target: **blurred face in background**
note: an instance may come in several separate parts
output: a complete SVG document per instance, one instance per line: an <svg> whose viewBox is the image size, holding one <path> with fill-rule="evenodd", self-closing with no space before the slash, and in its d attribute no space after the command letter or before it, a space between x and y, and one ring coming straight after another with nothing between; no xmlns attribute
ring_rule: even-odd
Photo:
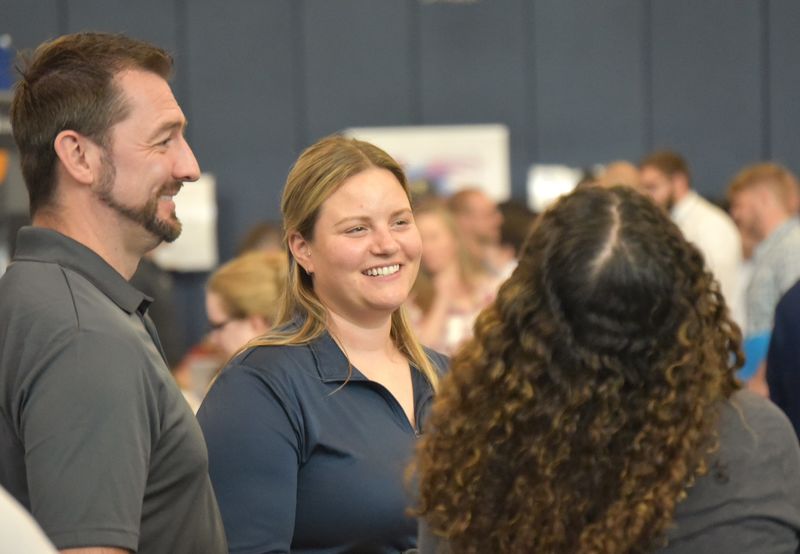
<svg viewBox="0 0 800 554"><path fill-rule="evenodd" d="M501 227L504 219L495 202L484 193L476 191L469 195L466 204L466 209L462 215L458 217L459 226L481 244L499 244L501 236Z"/></svg>
<svg viewBox="0 0 800 554"><path fill-rule="evenodd" d="M764 239L764 231L762 221L761 208L764 195L768 193L764 187L754 186L739 191L730 198L730 214L739 229L744 240L757 243Z"/></svg>
<svg viewBox="0 0 800 554"><path fill-rule="evenodd" d="M640 178L640 182L641 192L649 196L658 206L667 211L671 210L675 203L675 188L672 179L667 175L655 167L651 166L645 166L641 169Z"/></svg>
<svg viewBox="0 0 800 554"><path fill-rule="evenodd" d="M232 316L225 310L225 304L220 296L211 290L206 292L206 308L208 321L211 328L209 337L213 344L226 356L230 357L248 342L254 338L265 333L269 328L262 318L257 316L238 318Z"/></svg>
<svg viewBox="0 0 800 554"><path fill-rule="evenodd" d="M429 273L434 275L457 262L458 246L457 239L454 235L452 230L441 214L435 212L426 212L418 214L416 219L422 240L422 266Z"/></svg>

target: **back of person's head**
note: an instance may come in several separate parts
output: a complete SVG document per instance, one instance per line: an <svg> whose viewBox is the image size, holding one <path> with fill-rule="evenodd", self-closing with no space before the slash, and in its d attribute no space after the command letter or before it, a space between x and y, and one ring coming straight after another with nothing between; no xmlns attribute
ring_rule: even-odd
<svg viewBox="0 0 800 554"><path fill-rule="evenodd" d="M686 178L687 182L691 182L691 176L688 164L684 158L676 152L669 150L658 150L649 154L642 159L639 164L639 168L653 167L669 177L673 177L677 175L682 175Z"/></svg>
<svg viewBox="0 0 800 554"><path fill-rule="evenodd" d="M503 223L501 227L501 245L506 246L512 249L514 258L517 258L522 249L524 242L530 233L532 226L536 218L536 214L523 202L516 200L509 200L497 205L503 216Z"/></svg>
<svg viewBox="0 0 800 554"><path fill-rule="evenodd" d="M269 326L273 326L277 319L279 302L282 295L286 280L287 266L285 254L272 252L252 251L235 258L224 264L212 273L207 284L207 290L214 293L219 297L228 316L235 319L241 319L253 316L261 317Z"/></svg>
<svg viewBox="0 0 800 554"><path fill-rule="evenodd" d="M626 553L647 551L657 545L691 479L707 470L706 457L716 440L715 427L719 403L735 391L734 366L741 364L740 332L728 315L724 300L699 251L684 239L675 224L648 199L628 187L592 187L569 194L539 217L512 276L501 288L495 303L479 315L474 338L456 354L430 416L430 431L421 441L418 462L421 487L420 510L436 533L448 537L458 552Z"/></svg>
<svg viewBox="0 0 800 554"><path fill-rule="evenodd" d="M58 134L67 129L75 131L89 138L99 145L108 148L111 127L126 117L129 107L114 80L117 74L126 70L141 70L151 72L167 79L172 72L172 58L163 50L147 43L120 35L100 33L79 33L60 37L39 46L25 65L20 69L21 79L16 83L11 109L12 129L20 152L22 171L29 193L31 214L52 201L56 182L56 155L53 144Z"/></svg>
<svg viewBox="0 0 800 554"><path fill-rule="evenodd" d="M264 221L256 224L249 228L240 241L237 247L237 256L252 251L256 251L283 252L284 248L283 243L283 231L281 225L273 222Z"/></svg>
<svg viewBox="0 0 800 554"><path fill-rule="evenodd" d="M599 186L609 187L619 185L630 186L628 187L638 188L640 183L640 177L639 170L633 163L623 160L619 160L608 163L605 167L597 182Z"/></svg>
<svg viewBox="0 0 800 554"><path fill-rule="evenodd" d="M732 202L739 193L758 187L764 187L771 192L778 205L785 209L787 213L796 213L800 200L800 190L797 179L792 172L783 166L772 162L764 162L750 165L743 168L730 182L728 190L728 200Z"/></svg>

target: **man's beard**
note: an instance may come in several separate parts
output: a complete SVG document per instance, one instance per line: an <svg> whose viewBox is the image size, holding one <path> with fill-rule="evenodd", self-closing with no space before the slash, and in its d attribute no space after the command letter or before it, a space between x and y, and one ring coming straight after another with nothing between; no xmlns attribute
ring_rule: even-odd
<svg viewBox="0 0 800 554"><path fill-rule="evenodd" d="M143 206L137 208L121 205L113 196L113 192L116 175L116 168L108 155L105 151L102 156L102 175L98 184L97 193L99 199L119 214L140 225L161 241L170 243L177 239L183 227L173 211L171 221L158 218L157 214L159 198L165 194L175 194L182 186L182 182L176 182L161 187L156 196L152 198Z"/></svg>

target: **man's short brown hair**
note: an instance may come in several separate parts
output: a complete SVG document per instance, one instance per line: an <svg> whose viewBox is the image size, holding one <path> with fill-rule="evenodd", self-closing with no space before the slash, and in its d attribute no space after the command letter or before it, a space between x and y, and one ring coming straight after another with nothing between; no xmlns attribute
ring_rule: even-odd
<svg viewBox="0 0 800 554"><path fill-rule="evenodd" d="M782 205L786 207L789 212L793 212L797 210L800 187L794 174L782 165L771 162L763 162L744 167L733 179L729 184L727 196L730 202L738 193L756 186L768 186Z"/></svg>
<svg viewBox="0 0 800 554"><path fill-rule="evenodd" d="M29 194L31 215L52 200L56 182L56 154L54 148L55 137L62 131L68 129L78 132L104 147L108 147L109 131L112 126L126 117L129 109L113 79L121 71L135 69L151 72L167 79L172 72L172 58L166 51L148 43L117 34L97 33L79 33L60 37L40 45L18 70L21 78L15 87L11 110L13 134L20 152L22 171Z"/></svg>

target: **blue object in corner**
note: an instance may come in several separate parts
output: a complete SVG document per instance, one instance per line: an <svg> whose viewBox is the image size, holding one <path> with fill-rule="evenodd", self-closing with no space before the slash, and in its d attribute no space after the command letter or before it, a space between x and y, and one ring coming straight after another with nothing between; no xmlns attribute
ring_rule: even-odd
<svg viewBox="0 0 800 554"><path fill-rule="evenodd" d="M747 336L743 342L743 348L745 356L745 364L739 371L737 375L741 380L746 381L752 378L756 373L759 366L766 358L771 335L771 331L766 331L755 335Z"/></svg>

